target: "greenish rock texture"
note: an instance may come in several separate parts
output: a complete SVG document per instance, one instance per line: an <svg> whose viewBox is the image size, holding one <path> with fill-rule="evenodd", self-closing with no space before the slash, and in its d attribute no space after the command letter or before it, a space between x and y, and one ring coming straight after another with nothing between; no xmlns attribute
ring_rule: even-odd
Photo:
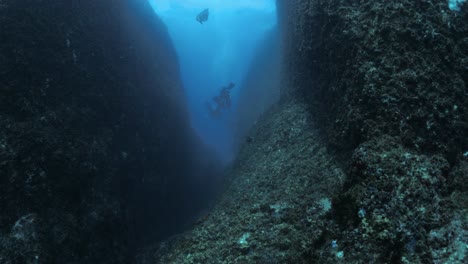
<svg viewBox="0 0 468 264"><path fill-rule="evenodd" d="M139 256L140 263L466 263L468 237L468 189L466 184L468 175L468 98L467 94L468 72L468 12L466 3L459 12L450 11L446 1L406 1L291 0L277 2L283 53L281 95L280 102L262 117L253 128L230 172L231 180L226 192L211 211L199 220L192 230L148 249Z"/></svg>
<svg viewBox="0 0 468 264"><path fill-rule="evenodd" d="M186 214L198 206L192 202L191 174L201 169L189 157L200 148L197 139L193 138L186 111L176 55L165 27L146 1L108 0L63 1L1 0L0 6L0 263L130 263L138 247L168 235Z"/></svg>

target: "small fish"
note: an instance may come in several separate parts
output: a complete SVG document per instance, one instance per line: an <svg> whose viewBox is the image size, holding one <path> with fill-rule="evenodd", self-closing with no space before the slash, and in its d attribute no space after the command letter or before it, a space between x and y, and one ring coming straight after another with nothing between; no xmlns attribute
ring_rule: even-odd
<svg viewBox="0 0 468 264"><path fill-rule="evenodd" d="M209 9L208 8L204 10L197 15L196 20L202 24L208 20L209 13Z"/></svg>

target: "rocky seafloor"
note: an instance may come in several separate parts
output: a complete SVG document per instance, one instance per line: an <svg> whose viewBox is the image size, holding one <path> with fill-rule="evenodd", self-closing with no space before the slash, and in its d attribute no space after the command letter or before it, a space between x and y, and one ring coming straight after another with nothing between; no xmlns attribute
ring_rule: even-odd
<svg viewBox="0 0 468 264"><path fill-rule="evenodd" d="M331 159L327 148L314 127L314 122L304 103L289 102L271 110L260 122L251 135L252 141L241 149L238 160L229 173L232 177L228 188L212 210L195 224L192 231L178 236L141 256L141 263L281 263L301 261L306 249L311 248L314 240L321 237L325 222L324 217L330 212L333 193L338 191L344 182L344 171Z"/></svg>

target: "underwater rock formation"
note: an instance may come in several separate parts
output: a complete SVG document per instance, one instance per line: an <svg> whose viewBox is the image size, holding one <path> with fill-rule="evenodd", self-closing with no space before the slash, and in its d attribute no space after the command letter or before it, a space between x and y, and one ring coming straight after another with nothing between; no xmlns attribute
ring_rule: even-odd
<svg viewBox="0 0 468 264"><path fill-rule="evenodd" d="M0 263L130 263L136 248L170 233L190 206L191 193L188 175L199 169L189 157L199 144L192 134L183 100L184 96L179 77L177 57L165 27L146 1L104 1L2 0L0 6Z"/></svg>
<svg viewBox="0 0 468 264"><path fill-rule="evenodd" d="M231 185L216 207L199 221L192 230L156 246L140 256L140 263L331 263L462 263L466 260L468 237L467 183L468 167L468 52L468 12L466 3L456 12L450 10L446 1L353 1L337 0L325 1L293 0L277 2L283 52L281 95L280 103L262 117L250 133L251 141L243 146L231 172Z"/></svg>
<svg viewBox="0 0 468 264"><path fill-rule="evenodd" d="M349 3L345 1L335 0L325 3L318 1L293 1L287 4L280 2L280 8L290 20L284 37L287 46L288 68L288 86L310 99L321 120L330 143L340 148L352 149L364 141L383 134L400 136L405 144L420 151L455 153L465 150L468 144L466 134L468 127L466 85L468 80L467 63L467 12L452 12L444 1L390 1L376 1L365 3ZM295 93L292 89L283 93Z"/></svg>
<svg viewBox="0 0 468 264"><path fill-rule="evenodd" d="M468 189L454 186L454 181L460 181L461 174L468 175L466 164L468 144L468 100L467 93L468 73L468 14L466 4L459 13L451 11L445 1L373 1L369 2L329 1L299 1L279 2L280 17L283 21L286 65L285 97L306 97L329 145L340 151L348 173L343 193L336 196L333 202L333 215L330 219L335 225L327 226L327 237L314 250L313 258L322 263L333 263L338 257L327 249L331 240L339 241L346 262L425 263L461 263L464 253L461 245L467 244L467 222L459 219L467 219L466 200ZM442 238L450 229L459 235Z"/></svg>
<svg viewBox="0 0 468 264"><path fill-rule="evenodd" d="M145 1L63 1L3 0L0 4L0 221L0 263L131 263L138 248L136 263L462 263L466 261L468 237L468 112L468 7L464 0L453 12L445 1L391 1L303 0L277 1L282 55L280 101L258 119L230 170L227 189L210 211L200 217L189 231L153 245L154 241L166 235L193 207L194 188L205 184L190 175L203 169L196 164L209 162L187 122L175 53L165 28Z"/></svg>
<svg viewBox="0 0 468 264"><path fill-rule="evenodd" d="M262 116L250 135L256 139L253 143L244 145L232 169L229 187L212 210L197 221L191 231L177 236L152 248L140 255L138 263L295 263L300 263L309 248L313 247L315 240L319 240L326 225L325 216L330 212L332 195L339 190L344 181L344 173L330 155L317 130L307 105L295 101L281 104Z"/></svg>

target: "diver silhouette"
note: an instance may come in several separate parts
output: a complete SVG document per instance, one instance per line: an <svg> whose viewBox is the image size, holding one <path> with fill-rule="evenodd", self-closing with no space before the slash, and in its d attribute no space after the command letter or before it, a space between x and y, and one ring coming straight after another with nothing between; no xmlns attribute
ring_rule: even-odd
<svg viewBox="0 0 468 264"><path fill-rule="evenodd" d="M209 113L212 118L217 118L221 117L222 111L225 110L229 109L231 106L231 101L230 90L234 88L235 84L231 82L228 86L222 87L218 95L217 95L212 98L212 102L210 101L207 102L206 105ZM213 101L215 105L213 107Z"/></svg>

